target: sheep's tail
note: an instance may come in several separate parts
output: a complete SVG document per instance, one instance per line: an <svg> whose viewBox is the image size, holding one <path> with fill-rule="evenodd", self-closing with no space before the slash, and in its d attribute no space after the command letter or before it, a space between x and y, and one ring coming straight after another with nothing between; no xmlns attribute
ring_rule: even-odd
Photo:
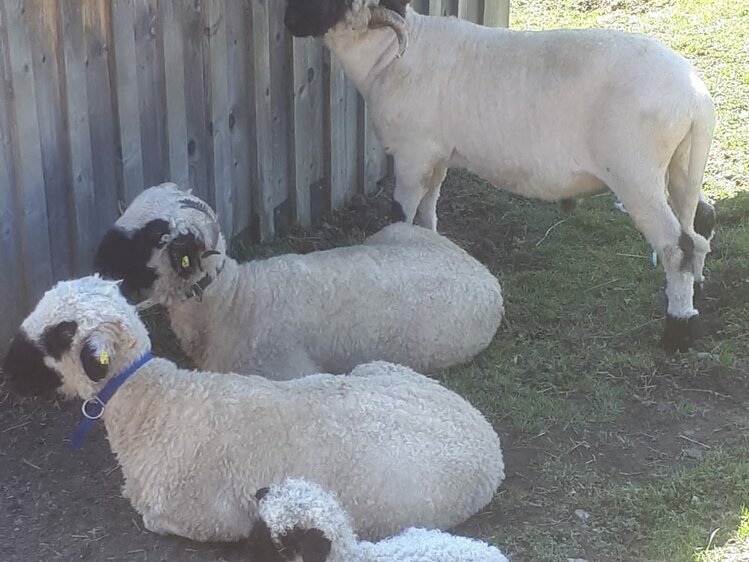
<svg viewBox="0 0 749 562"><path fill-rule="evenodd" d="M690 233L695 232L709 240L715 223L714 210L703 198L702 185L715 125L715 110L709 95L701 96L696 106L691 129L677 149L669 169L670 177L668 187L674 211L684 232Z"/></svg>

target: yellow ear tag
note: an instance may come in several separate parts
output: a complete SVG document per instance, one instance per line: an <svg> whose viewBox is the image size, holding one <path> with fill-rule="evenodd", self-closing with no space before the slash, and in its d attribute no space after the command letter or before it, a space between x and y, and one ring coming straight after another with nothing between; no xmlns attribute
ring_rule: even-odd
<svg viewBox="0 0 749 562"><path fill-rule="evenodd" d="M188 269L190 266L190 261L189 256L185 255L186 256L183 256L181 263L182 268L184 269Z"/></svg>
<svg viewBox="0 0 749 562"><path fill-rule="evenodd" d="M99 357L99 361L101 365L109 365L109 357L108 352L104 351L100 353Z"/></svg>

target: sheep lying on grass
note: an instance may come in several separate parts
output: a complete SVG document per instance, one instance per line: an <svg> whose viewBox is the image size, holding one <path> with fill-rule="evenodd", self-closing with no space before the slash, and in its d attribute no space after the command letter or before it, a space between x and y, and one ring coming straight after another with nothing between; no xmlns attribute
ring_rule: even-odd
<svg viewBox="0 0 749 562"><path fill-rule="evenodd" d="M95 268L106 277L123 280L123 292L132 299L165 304L173 328L185 351L200 369L224 372L248 372L276 379L287 379L318 372L344 373L361 363L373 360L388 360L428 373L470 360L491 342L504 310L499 281L481 264L452 242L426 229L401 224L388 226L359 245L301 255L287 255L241 264L225 255L225 243L212 210L203 201L178 189L174 184L161 184L140 194L105 236L96 254Z"/></svg>
<svg viewBox="0 0 749 562"><path fill-rule="evenodd" d="M335 491L362 536L373 539L399 532L409 526L447 528L462 522L488 503L505 475L499 438L484 417L460 396L405 367L379 362L358 366L347 377L319 374L280 383L261 377L182 370L163 358L154 358L142 365L114 394L103 409L103 423L125 479L123 494L143 517L145 527L154 532L176 534L196 540L234 540L247 537L257 517L256 490L291 477L307 478ZM85 408L95 416L98 400L105 402L113 383L150 352L150 340L135 308L124 299L116 283L93 277L59 283L47 292L16 334L2 367L11 388L29 395L51 390L87 400Z"/></svg>
<svg viewBox="0 0 749 562"><path fill-rule="evenodd" d="M259 520L250 536L250 550L254 560L265 562L280 562L302 558L302 562L507 562L507 558L496 548L476 540L450 535L441 531L410 528L399 535L377 543L358 540L349 517L333 494L325 491L316 484L300 479L288 479L281 484L259 490L257 494L258 500Z"/></svg>
<svg viewBox="0 0 749 562"><path fill-rule="evenodd" d="M702 80L684 58L652 38L602 29L523 32L487 28L453 18L423 16L406 7L406 0L289 0L285 22L295 36L322 36L364 97L380 141L395 160L396 181L394 213L398 219L436 229L436 202L448 167L464 167L518 194L557 201L610 188L627 208L637 226L658 253L666 271L668 307L662 343L668 350L686 349L698 333L698 312L693 303L694 290L702 287L704 263L715 223L715 211L701 197L701 187L715 122L713 102Z"/></svg>

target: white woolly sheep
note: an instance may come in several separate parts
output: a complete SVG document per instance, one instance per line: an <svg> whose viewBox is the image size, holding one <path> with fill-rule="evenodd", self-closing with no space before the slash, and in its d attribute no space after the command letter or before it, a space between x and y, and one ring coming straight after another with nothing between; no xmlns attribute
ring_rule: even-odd
<svg viewBox="0 0 749 562"><path fill-rule="evenodd" d="M356 365L373 360L391 361L428 373L470 360L491 342L503 314L502 290L496 278L482 265L454 243L426 229L402 224L388 226L359 245L301 255L292 254L240 264L229 257L213 211L203 201L178 189L174 184L163 184L141 192L102 240L95 259L96 270L108 278L123 279L123 292L133 300L164 304L181 345L198 368L221 372L249 372L275 379L287 379L318 372L345 373Z"/></svg>
<svg viewBox="0 0 749 562"><path fill-rule="evenodd" d="M258 502L259 520L250 536L250 550L254 560L265 562L280 562L301 558L302 562L509 562L500 550L477 540L455 536L436 530L409 528L399 535L376 543L358 540L350 519L334 495L316 484L300 479L287 479L282 484L259 490L257 494Z"/></svg>
<svg viewBox="0 0 749 562"><path fill-rule="evenodd" d="M155 357L139 368L106 403L102 419L125 480L123 491L150 531L180 535L196 540L235 540L247 537L257 517L256 490L290 477L307 478L335 491L363 536L376 539L413 526L447 528L462 522L488 503L505 475L499 438L484 417L464 399L428 378L403 367L381 361L359 366L346 376L319 374L282 382L251 375L220 374L180 369L168 360ZM3 366L10 387L27 394L57 390L65 395L85 399L87 408L96 407L97 397L105 402L110 386L150 351L150 340L135 308L122 296L116 283L93 277L59 283L47 292L24 322L13 340Z"/></svg>
<svg viewBox="0 0 749 562"><path fill-rule="evenodd" d="M448 167L462 166L515 193L556 202L609 188L625 204L637 226L658 253L666 271L668 306L662 344L668 350L684 350L698 334L699 320L693 293L703 285L703 267L715 223L714 209L702 199L701 187L715 122L713 102L702 80L683 57L653 39L639 35L600 29L523 32L483 27L464 20L418 15L401 0L290 0L284 21L294 36L322 36L365 99L379 140L395 160L396 181L394 217L410 223L417 217L421 225L436 230L436 202Z"/></svg>

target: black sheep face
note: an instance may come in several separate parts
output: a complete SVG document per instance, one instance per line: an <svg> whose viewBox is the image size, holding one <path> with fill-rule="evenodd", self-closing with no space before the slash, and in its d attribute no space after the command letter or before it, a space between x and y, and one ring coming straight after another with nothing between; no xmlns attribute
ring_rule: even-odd
<svg viewBox="0 0 749 562"><path fill-rule="evenodd" d="M156 270L149 265L152 255L164 246L163 237L169 233L169 225L164 219L153 219L140 228L133 230L128 230L118 227L111 228L103 238L96 252L94 260L94 270L109 279L122 280L121 289L124 296L134 303L148 296L157 278Z"/></svg>
<svg viewBox="0 0 749 562"><path fill-rule="evenodd" d="M48 396L58 392L64 396L90 398L106 383L105 379L118 367L138 359L143 343L148 344L148 335L135 310L122 296L117 283L92 276L59 283L44 295L34 310L24 321L12 341L2 364L2 372L11 391L22 396Z"/></svg>
<svg viewBox="0 0 749 562"><path fill-rule="evenodd" d="M340 22L345 20L347 11L351 9L354 1L361 4L361 0L289 0L285 15L285 24L288 30L296 37L320 37Z"/></svg>
<svg viewBox="0 0 749 562"><path fill-rule="evenodd" d="M203 260L209 249L208 256L224 252L225 245L219 229L216 215L206 203L171 184L162 184L143 191L130 205L103 238L96 252L94 260L94 270L105 278L120 281L122 294L134 305L148 301L152 304L164 303L171 294L184 290L192 285L204 275Z"/></svg>

